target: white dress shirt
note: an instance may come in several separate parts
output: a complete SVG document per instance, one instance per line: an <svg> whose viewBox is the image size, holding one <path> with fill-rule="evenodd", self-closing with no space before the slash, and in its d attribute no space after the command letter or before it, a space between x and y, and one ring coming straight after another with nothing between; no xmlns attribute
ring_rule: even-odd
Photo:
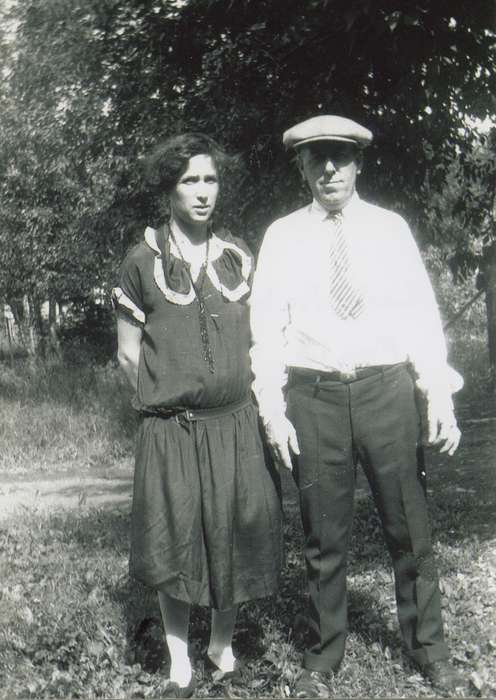
<svg viewBox="0 0 496 700"><path fill-rule="evenodd" d="M407 223L397 214L365 202L355 193L343 210L343 230L347 241L352 275L364 298L364 312L356 319L341 319L333 310L329 294L331 269L330 258L333 230L326 210L316 201L274 222L267 230L260 252L250 301L253 342L251 353L253 370L255 375L254 388L264 419L285 410L282 389L286 383L288 366L295 366L324 371L345 371L368 366L411 362L418 376L417 383L424 391L446 396L459 389L463 380L447 365L447 351L437 304L422 260Z"/></svg>

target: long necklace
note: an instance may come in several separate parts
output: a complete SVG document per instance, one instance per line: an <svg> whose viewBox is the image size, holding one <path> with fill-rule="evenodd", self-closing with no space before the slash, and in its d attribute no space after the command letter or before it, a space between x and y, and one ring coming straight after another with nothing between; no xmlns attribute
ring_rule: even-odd
<svg viewBox="0 0 496 700"><path fill-rule="evenodd" d="M181 249L170 227L170 235L175 244L189 277L198 302L200 335L202 343L203 357L211 373L215 373L215 365L211 346L208 332L207 309L203 292L203 289L209 257L210 239L210 233L207 233L205 258L200 268L196 283L193 278L191 271L191 265L186 262Z"/></svg>

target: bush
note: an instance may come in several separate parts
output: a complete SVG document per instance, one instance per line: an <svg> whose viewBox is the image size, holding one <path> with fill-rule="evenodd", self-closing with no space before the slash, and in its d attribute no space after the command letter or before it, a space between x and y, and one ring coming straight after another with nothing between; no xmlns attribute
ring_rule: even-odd
<svg viewBox="0 0 496 700"><path fill-rule="evenodd" d="M461 316L452 323L450 322L467 302L471 300L477 292L476 283L476 273L473 273L463 280L455 282L438 248L430 247L423 254L435 291L444 324L449 324L445 332L448 346L450 364L462 374L466 383L459 397L471 397L489 392L489 359L487 341L487 323L484 296L479 297Z"/></svg>
<svg viewBox="0 0 496 700"><path fill-rule="evenodd" d="M97 303L92 300L86 300L81 304L72 304L65 314L58 334L62 349L63 358L67 363L82 365L92 364L105 365L115 357L117 349L115 316L111 308Z"/></svg>

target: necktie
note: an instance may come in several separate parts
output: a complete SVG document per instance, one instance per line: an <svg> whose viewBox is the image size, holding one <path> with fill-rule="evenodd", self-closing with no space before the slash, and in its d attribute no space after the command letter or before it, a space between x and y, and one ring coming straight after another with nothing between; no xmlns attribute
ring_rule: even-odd
<svg viewBox="0 0 496 700"><path fill-rule="evenodd" d="M330 286L330 297L331 303L337 315L343 319L350 318L357 318L363 310L364 306L362 295L353 282L346 238L343 229L343 216L340 212L327 217L333 229L333 239L330 252L331 271Z"/></svg>

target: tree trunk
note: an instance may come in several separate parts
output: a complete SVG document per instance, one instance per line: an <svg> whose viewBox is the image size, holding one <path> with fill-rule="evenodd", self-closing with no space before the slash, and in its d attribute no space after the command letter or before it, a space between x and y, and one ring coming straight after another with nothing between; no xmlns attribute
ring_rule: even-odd
<svg viewBox="0 0 496 700"><path fill-rule="evenodd" d="M10 304L14 317L20 341L30 359L34 359L40 346L41 334L41 312L40 305L26 295L20 300L11 301Z"/></svg>
<svg viewBox="0 0 496 700"><path fill-rule="evenodd" d="M487 248L485 255L484 276L486 295L487 328L488 334L489 366L490 364L490 389L493 394L496 390L496 244L493 244Z"/></svg>
<svg viewBox="0 0 496 700"><path fill-rule="evenodd" d="M28 342L27 348L29 357L33 359L36 355L37 349L37 342L35 326L35 322L33 316L33 305L27 295L23 297L23 302L24 316L26 328L26 334Z"/></svg>
<svg viewBox="0 0 496 700"><path fill-rule="evenodd" d="M5 308L3 301L0 301L0 338L2 342L2 346L3 344L3 338L7 339L6 325Z"/></svg>
<svg viewBox="0 0 496 700"><path fill-rule="evenodd" d="M40 302L37 298L29 297L30 323L30 331L33 354L36 356L40 355L45 358L46 350L46 340L44 332L43 321Z"/></svg>
<svg viewBox="0 0 496 700"><path fill-rule="evenodd" d="M50 354L60 359L62 355L58 335L58 305L54 298L49 298L49 317L48 340L48 349Z"/></svg>
<svg viewBox="0 0 496 700"><path fill-rule="evenodd" d="M24 299L9 299L9 304L14 317L15 327L15 336L20 345L29 353L30 346L29 337L28 321L25 317L26 307L24 303Z"/></svg>
<svg viewBox="0 0 496 700"><path fill-rule="evenodd" d="M11 368L14 366L14 342L13 323L14 317L10 308L2 302L0 305L0 316L2 325L2 329L5 329L5 335L7 342L10 364Z"/></svg>

